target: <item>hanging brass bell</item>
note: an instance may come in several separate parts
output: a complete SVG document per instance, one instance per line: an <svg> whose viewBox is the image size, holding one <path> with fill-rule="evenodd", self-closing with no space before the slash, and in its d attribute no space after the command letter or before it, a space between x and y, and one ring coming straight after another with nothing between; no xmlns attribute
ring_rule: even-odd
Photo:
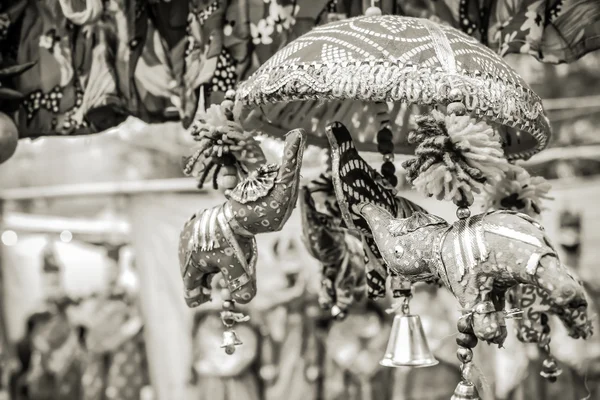
<svg viewBox="0 0 600 400"><path fill-rule="evenodd" d="M235 352L235 347L244 344L236 335L235 331L231 330L227 330L223 332L223 339L222 343L220 347L225 349L225 352L230 355Z"/></svg>
<svg viewBox="0 0 600 400"><path fill-rule="evenodd" d="M476 388L471 382L461 381L457 386L451 399L452 400L480 400L480 398Z"/></svg>
<svg viewBox="0 0 600 400"><path fill-rule="evenodd" d="M429 347L421 322L419 315L403 314L405 315L396 315L394 319L390 336L384 357L380 362L380 365L388 367L398 367L402 366L423 367L433 366L438 364Z"/></svg>

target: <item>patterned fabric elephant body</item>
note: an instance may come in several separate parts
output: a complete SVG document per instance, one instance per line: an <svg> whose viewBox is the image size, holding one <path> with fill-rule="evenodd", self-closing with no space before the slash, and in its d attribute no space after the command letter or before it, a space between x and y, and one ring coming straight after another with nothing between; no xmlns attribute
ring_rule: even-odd
<svg viewBox="0 0 600 400"><path fill-rule="evenodd" d="M294 130L287 134L281 166L263 165L250 172L248 177L227 193L228 201L222 205L198 212L185 224L180 237L179 250L180 270L184 283L186 303L192 308L210 300L212 276L220 272L225 280L233 300L241 304L245 304L252 300L256 293L256 274L255 268L257 259L256 234L279 231L288 219L296 203L298 195L302 158L307 136L303 130Z"/></svg>
<svg viewBox="0 0 600 400"><path fill-rule="evenodd" d="M393 219L389 213L380 207L365 203L359 206L361 214L367 219L382 255L391 269L416 281L436 276L448 287L458 300L464 311L472 314L472 324L475 335L480 339L493 343L502 344L506 336L503 311L506 290L518 284L531 284L548 293L549 299L557 305L571 309L579 309L585 313L587 304L582 286L575 280L561 263L539 224L526 215L508 211L498 211L474 216L460 220L451 225L437 216L418 212L406 219Z"/></svg>
<svg viewBox="0 0 600 400"><path fill-rule="evenodd" d="M211 281L215 274L222 273L228 284L229 289L234 299L244 305L256 295L256 277L255 273L256 257L256 240L252 237L248 237L234 234L225 220L225 205L205 210L199 214L195 215L185 224L180 237L179 253L181 269L185 290L185 298L188 305L194 307L210 300Z"/></svg>

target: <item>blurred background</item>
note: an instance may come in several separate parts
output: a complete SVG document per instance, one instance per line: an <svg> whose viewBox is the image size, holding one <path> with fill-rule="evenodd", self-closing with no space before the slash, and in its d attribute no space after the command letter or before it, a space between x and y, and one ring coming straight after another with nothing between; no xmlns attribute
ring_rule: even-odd
<svg viewBox="0 0 600 400"><path fill-rule="evenodd" d="M460 375L455 353L456 317L461 314L457 301L444 289L418 288L411 306L421 317L432 349L440 364L426 369L384 368L379 365L390 330L389 299L355 308L343 322L334 322L318 308L317 295L320 284L320 265L307 253L300 236L300 218L297 209L280 233L258 236L258 295L246 310L252 319L236 330L244 343L233 356L226 356L220 347L222 333L219 299L193 310L185 305L177 251L180 229L192 213L224 202L221 194L211 190L197 190L195 180L183 177L180 157L189 153L190 138L179 122L149 123L130 116L124 123L95 135L21 139L14 157L0 166L0 241L0 360L3 393L11 399L160 400L300 400L386 400L450 399ZM548 149L525 163L526 169L551 181L553 188L542 216L543 225L562 257L585 283L597 332L600 301L600 278L597 271L600 254L600 56L596 51L568 64L548 65L528 55L509 54L505 57L543 99L555 134ZM503 350L479 345L476 357L497 400L547 399L558 400L600 399L600 334L585 342L570 339L560 324L553 323L552 348L564 372L553 385L538 376L542 360L536 346L519 343L511 333ZM419 197L406 186L398 193L450 220L455 219L453 205ZM305 154L302 178L307 181L321 174L323 151L312 147ZM270 158L281 156L282 143L269 140L263 143ZM49 298L57 307L48 307Z"/></svg>

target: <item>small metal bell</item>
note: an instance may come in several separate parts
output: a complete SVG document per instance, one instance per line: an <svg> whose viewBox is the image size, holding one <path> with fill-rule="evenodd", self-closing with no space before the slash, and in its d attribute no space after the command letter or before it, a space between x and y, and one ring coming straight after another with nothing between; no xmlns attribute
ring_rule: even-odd
<svg viewBox="0 0 600 400"><path fill-rule="evenodd" d="M388 367L398 367L402 366L423 367L433 366L438 364L429 347L421 322L420 317L417 315L404 314L406 315L395 315L390 336L384 357L380 362L380 365Z"/></svg>
<svg viewBox="0 0 600 400"><path fill-rule="evenodd" d="M451 399L452 400L480 400L476 387L470 382L466 381L461 381L457 386Z"/></svg>
<svg viewBox="0 0 600 400"><path fill-rule="evenodd" d="M235 347L243 344L236 335L235 331L231 330L227 330L223 332L223 339L222 343L220 347L225 349L225 352L230 355L235 352Z"/></svg>
<svg viewBox="0 0 600 400"><path fill-rule="evenodd" d="M543 361L542 370L540 373L541 376L546 379L550 382L555 382L560 375L561 375L563 371L558 365L556 361L553 357L549 357Z"/></svg>

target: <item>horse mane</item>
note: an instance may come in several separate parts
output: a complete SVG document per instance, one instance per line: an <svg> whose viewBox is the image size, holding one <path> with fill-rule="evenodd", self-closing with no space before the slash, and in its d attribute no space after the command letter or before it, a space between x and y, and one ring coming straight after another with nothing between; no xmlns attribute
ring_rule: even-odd
<svg viewBox="0 0 600 400"><path fill-rule="evenodd" d="M409 218L391 220L388 226L389 231L392 236L402 236L415 231L418 229L429 226L440 225L448 226L448 223L443 218L421 211L415 211Z"/></svg>

